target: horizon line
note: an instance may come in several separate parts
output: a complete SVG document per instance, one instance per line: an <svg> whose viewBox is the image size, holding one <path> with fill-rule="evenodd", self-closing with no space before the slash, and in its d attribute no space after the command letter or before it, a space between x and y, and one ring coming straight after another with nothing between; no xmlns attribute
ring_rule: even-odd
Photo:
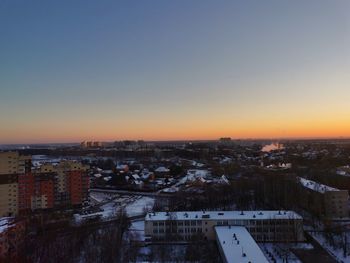
<svg viewBox="0 0 350 263"><path fill-rule="evenodd" d="M222 138L229 138L233 141L262 141L266 140L271 141L279 141L292 140L296 141L301 140L349 140L350 136L329 136L319 137L315 136L295 137L266 137L258 138L260 137L255 138L253 137L249 138L239 137L235 138L235 137L224 136L216 139L165 139L155 140L133 139L127 139L105 140L97 140L93 139L77 141L59 142L36 142L14 143L0 143L0 146L24 145L35 145L58 144L79 144L85 141L91 141L105 143L111 143L121 141L133 141L156 142L209 142L218 141Z"/></svg>

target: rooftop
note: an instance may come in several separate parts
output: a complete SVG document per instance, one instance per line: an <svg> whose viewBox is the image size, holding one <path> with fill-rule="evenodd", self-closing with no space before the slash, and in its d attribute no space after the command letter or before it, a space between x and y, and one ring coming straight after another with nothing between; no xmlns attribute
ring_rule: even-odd
<svg viewBox="0 0 350 263"><path fill-rule="evenodd" d="M335 188L310 180L300 177L299 178L299 182L305 187L309 189L323 194L323 193L331 191L340 191L339 189Z"/></svg>
<svg viewBox="0 0 350 263"><path fill-rule="evenodd" d="M245 220L250 219L260 220L267 219L302 219L302 217L298 214L293 211L279 211L273 210L275 211L195 211L173 212L153 212L147 214L145 220L148 221L166 220L170 219L177 220L197 220L201 219L214 220L237 220L241 219Z"/></svg>
<svg viewBox="0 0 350 263"><path fill-rule="evenodd" d="M161 172L165 173L171 171L167 168L162 166L160 168L159 166L156 170L155 168L155 172L157 172L161 173Z"/></svg>
<svg viewBox="0 0 350 263"><path fill-rule="evenodd" d="M264 255L260 248L245 227L235 226L221 226L219 227L215 227L215 231L217 236L217 241L222 251L222 256L226 258L226 262L249 263L267 263L269 262Z"/></svg>
<svg viewBox="0 0 350 263"><path fill-rule="evenodd" d="M11 225L12 223L13 225L14 219L15 218L9 217L3 217L1 218L0 219L0 233L1 233L7 230Z"/></svg>

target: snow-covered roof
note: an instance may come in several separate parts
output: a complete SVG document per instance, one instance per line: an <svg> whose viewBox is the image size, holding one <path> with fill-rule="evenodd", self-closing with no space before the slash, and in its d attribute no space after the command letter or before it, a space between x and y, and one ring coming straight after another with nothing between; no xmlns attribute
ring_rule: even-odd
<svg viewBox="0 0 350 263"><path fill-rule="evenodd" d="M2 217L4 218L0 218L0 233L1 233L8 229L10 225L13 221L13 218L11 217Z"/></svg>
<svg viewBox="0 0 350 263"><path fill-rule="evenodd" d="M147 179L153 174L151 173L147 172L149 173L142 173L142 176L141 174L142 179Z"/></svg>
<svg viewBox="0 0 350 263"><path fill-rule="evenodd" d="M350 177L350 167L348 164L347 166L343 166L338 168L336 172L337 174L338 175L343 176Z"/></svg>
<svg viewBox="0 0 350 263"><path fill-rule="evenodd" d="M189 169L187 172L188 175L193 175L197 177L205 177L209 175L209 171L208 170L200 169Z"/></svg>
<svg viewBox="0 0 350 263"><path fill-rule="evenodd" d="M178 191L179 189L176 187L171 187L169 188L164 188L162 191L162 192L167 193L174 193Z"/></svg>
<svg viewBox="0 0 350 263"><path fill-rule="evenodd" d="M221 164L227 163L230 163L232 160L233 159L229 157L225 157L221 160L220 161Z"/></svg>
<svg viewBox="0 0 350 263"><path fill-rule="evenodd" d="M164 172L169 172L170 170L163 166L160 166L162 167L158 167L156 170L155 168L155 172L161 172L166 173Z"/></svg>
<svg viewBox="0 0 350 263"><path fill-rule="evenodd" d="M135 180L139 180L140 178L141 177L137 174L132 174L133 179Z"/></svg>
<svg viewBox="0 0 350 263"><path fill-rule="evenodd" d="M199 177L198 180L203 183L207 182L206 181L203 177Z"/></svg>
<svg viewBox="0 0 350 263"><path fill-rule="evenodd" d="M257 220L272 219L303 219L300 215L293 211L278 211L274 210L264 211L259 210L255 211L195 211L173 212L168 213L166 212L155 212L147 214L145 220L152 221L164 220L168 220L171 214L171 218L175 218L178 220L196 220L200 219L211 220L244 220L253 219Z"/></svg>
<svg viewBox="0 0 350 263"><path fill-rule="evenodd" d="M116 167L116 169L121 170L127 169L128 167L128 165L126 164L118 164Z"/></svg>
<svg viewBox="0 0 350 263"><path fill-rule="evenodd" d="M239 226L221 226L219 227L215 227L215 230L217 238L217 244L221 247L222 255L226 260L226 262L230 262L245 263L249 262L254 263L269 263L262 251L245 227Z"/></svg>
<svg viewBox="0 0 350 263"><path fill-rule="evenodd" d="M196 169L190 169L189 171L188 169L186 176L182 177L176 184L176 186L182 185L187 183L188 182L193 182L197 180L197 179L203 182L209 183L209 179L208 181L207 178L210 173L208 170Z"/></svg>
<svg viewBox="0 0 350 263"><path fill-rule="evenodd" d="M323 193L331 191L340 191L339 189L335 188L325 185L321 184L317 182L300 177L299 178L299 182L305 187L311 190L321 193Z"/></svg>
<svg viewBox="0 0 350 263"><path fill-rule="evenodd" d="M100 173L107 174L113 174L113 171L111 170L104 170Z"/></svg>
<svg viewBox="0 0 350 263"><path fill-rule="evenodd" d="M229 181L225 175L222 175L220 179L220 182L227 184L229 184Z"/></svg>

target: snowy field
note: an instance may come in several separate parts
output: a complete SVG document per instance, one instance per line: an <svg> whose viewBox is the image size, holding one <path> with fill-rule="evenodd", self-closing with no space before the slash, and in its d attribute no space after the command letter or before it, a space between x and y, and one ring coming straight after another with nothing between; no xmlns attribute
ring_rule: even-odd
<svg viewBox="0 0 350 263"><path fill-rule="evenodd" d="M125 207L127 213L130 217L144 214L144 213L152 210L154 203L155 199L151 197L147 197L143 196L145 197L139 197L135 200L132 202L128 203Z"/></svg>
<svg viewBox="0 0 350 263"><path fill-rule="evenodd" d="M95 216L99 216L103 220L107 220L113 218L119 210L123 208L126 212L129 217L143 216L145 212L150 211L153 207L155 199L151 197L142 196L126 195L122 195L106 193L97 193L93 192L95 193L90 193L90 203L95 207L99 207L100 211L92 213L85 215L75 215L75 221L79 222L85 218Z"/></svg>

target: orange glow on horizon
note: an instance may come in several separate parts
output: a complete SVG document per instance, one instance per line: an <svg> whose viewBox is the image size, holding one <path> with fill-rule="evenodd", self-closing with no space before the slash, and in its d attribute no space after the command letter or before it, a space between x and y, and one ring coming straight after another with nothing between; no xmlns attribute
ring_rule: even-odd
<svg viewBox="0 0 350 263"><path fill-rule="evenodd" d="M209 126L199 122L198 125L185 125L176 127L173 125L167 125L156 127L150 125L146 127L126 127L122 128L114 127L104 128L100 126L93 129L85 129L74 127L57 129L49 133L44 129L34 129L24 132L15 132L10 130L0 133L1 144L30 143L50 143L78 142L86 140L106 141L125 140L136 140L140 139L148 141L169 140L215 140L221 137L230 137L234 139L261 139L284 138L329 138L350 137L350 122L325 121L313 122L308 125L306 120L297 124L287 123L263 123L256 121L256 122L239 126L233 125L229 126L224 123L213 123Z"/></svg>

